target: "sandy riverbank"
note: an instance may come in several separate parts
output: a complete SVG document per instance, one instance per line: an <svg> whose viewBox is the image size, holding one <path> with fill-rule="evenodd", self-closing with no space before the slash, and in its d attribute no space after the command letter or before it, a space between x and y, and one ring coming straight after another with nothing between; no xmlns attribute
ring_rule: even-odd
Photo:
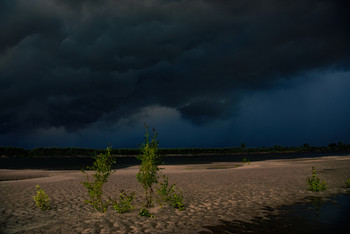
<svg viewBox="0 0 350 234"><path fill-rule="evenodd" d="M273 208L298 202L316 193L307 190L306 178L311 176L311 167L315 166L319 177L325 180L330 188L326 191L315 195L322 196L347 192L344 182L350 175L350 156L332 156L319 158L297 159L271 160L256 162L240 167L236 167L239 163L230 162L224 163L165 166L162 173L168 175L170 183L176 183L178 188L183 191L186 208L184 211L177 211L170 207L157 207L150 209L156 217L152 219L138 216L138 211L141 207L143 202L143 193L142 188L136 180L137 166L117 170L110 178L104 189L106 195L117 199L120 189L136 192L136 210L125 214L119 214L110 207L106 213L100 214L84 203L88 195L86 190L80 183L85 179L81 171L12 170L0 169L0 233L128 233L132 232L173 233L187 233L210 232L204 227L218 225L221 220L228 221L237 220L248 221L257 217L262 218L267 215L266 207ZM41 212L35 205L33 198L36 192L35 187L36 183L40 185L50 197L52 201L52 210Z"/></svg>

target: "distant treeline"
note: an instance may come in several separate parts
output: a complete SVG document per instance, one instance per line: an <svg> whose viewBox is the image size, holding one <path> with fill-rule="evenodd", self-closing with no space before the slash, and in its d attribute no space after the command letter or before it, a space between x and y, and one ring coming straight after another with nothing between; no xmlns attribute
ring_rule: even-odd
<svg viewBox="0 0 350 234"><path fill-rule="evenodd" d="M158 150L161 155L189 155L224 154L239 154L262 153L286 153L309 152L350 152L350 144L344 144L340 142L338 143L332 143L327 146L321 147L310 146L308 143L300 147L287 147L275 145L274 147L267 147L247 148L243 142L240 147L216 148L162 148ZM43 147L31 149L27 149L15 147L0 147L0 157L24 157L22 158L41 157L90 157L105 152L105 149L73 148L49 148ZM135 156L139 154L140 150L136 148L131 149L112 149L111 154L115 156Z"/></svg>

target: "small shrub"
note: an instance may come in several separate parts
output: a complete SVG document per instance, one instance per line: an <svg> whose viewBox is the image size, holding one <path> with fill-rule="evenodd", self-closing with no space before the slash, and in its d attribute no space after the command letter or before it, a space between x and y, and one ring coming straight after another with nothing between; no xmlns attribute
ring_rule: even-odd
<svg viewBox="0 0 350 234"><path fill-rule="evenodd" d="M168 177L164 175L163 178L163 183L161 182L159 183L160 187L157 191L158 191L158 193L165 202L171 206L182 211L185 208L183 202L183 196L181 191L180 191L177 193L175 189L176 184L169 186L168 179Z"/></svg>
<svg viewBox="0 0 350 234"><path fill-rule="evenodd" d="M87 167L87 169L94 171L93 175L94 181L91 183L88 175L82 168L82 172L86 175L86 180L83 185L88 191L90 199L86 200L85 199L85 203L90 204L99 212L105 212L109 204L109 202L103 200L102 196L103 192L103 184L107 182L108 178L113 172L110 167L115 163L115 161L110 154L110 147L107 147L107 152L104 154L100 154L94 157L95 161L92 167Z"/></svg>
<svg viewBox="0 0 350 234"><path fill-rule="evenodd" d="M186 208L185 207L183 203L183 196L181 192L177 193L172 194L169 205L171 205L173 208L178 209L181 211L182 211Z"/></svg>
<svg viewBox="0 0 350 234"><path fill-rule="evenodd" d="M128 194L123 190L121 190L119 197L119 202L115 201L112 202L115 210L120 213L124 213L129 211L133 209L132 203L135 195L135 193Z"/></svg>
<svg viewBox="0 0 350 234"><path fill-rule="evenodd" d="M141 162L140 168L137 177L138 181L142 184L145 192L146 201L145 206L147 208L153 206L153 197L155 197L160 205L162 205L162 200L164 201L173 207L180 210L184 210L183 200L183 196L181 192L175 192L175 185L169 186L168 182L168 178L164 175L164 182L162 183L158 181L159 177L157 172L163 168L157 167L164 162L162 162L158 153L158 144L157 133L153 128L153 137L148 134L148 128L145 124L146 133L145 137L145 142L140 146L141 152L138 158ZM156 194L153 189L153 185L157 184L158 182L161 188L157 189L158 193L161 197L159 198ZM147 209L140 209L140 216L143 216L141 210L148 211Z"/></svg>
<svg viewBox="0 0 350 234"><path fill-rule="evenodd" d="M147 217L154 218L155 216L149 212L149 210L145 208L141 208L143 209L140 209L139 216L143 217Z"/></svg>
<svg viewBox="0 0 350 234"><path fill-rule="evenodd" d="M349 189L350 187L350 178L344 183L346 184Z"/></svg>
<svg viewBox="0 0 350 234"><path fill-rule="evenodd" d="M327 185L323 179L321 182L320 178L317 177L317 175L316 171L314 167L312 167L312 178L307 178L307 182L309 186L309 190L316 192L326 190L328 186Z"/></svg>
<svg viewBox="0 0 350 234"><path fill-rule="evenodd" d="M36 204L41 210L46 210L50 209L50 200L49 198L44 191L39 185L36 185L37 193L37 195L33 197Z"/></svg>
<svg viewBox="0 0 350 234"><path fill-rule="evenodd" d="M158 183L158 177L157 173L160 169L158 166L162 163L159 156L158 151L158 146L157 133L154 128L153 130L154 135L151 137L148 132L148 128L145 124L146 134L144 138L145 142L140 146L141 154L137 157L141 162L137 176L138 181L142 184L145 193L146 201L145 207L153 207L153 197L156 197L158 199L153 189L154 184Z"/></svg>
<svg viewBox="0 0 350 234"><path fill-rule="evenodd" d="M243 159L243 163L248 163L248 165L250 165L250 161L246 159L248 158L244 157Z"/></svg>

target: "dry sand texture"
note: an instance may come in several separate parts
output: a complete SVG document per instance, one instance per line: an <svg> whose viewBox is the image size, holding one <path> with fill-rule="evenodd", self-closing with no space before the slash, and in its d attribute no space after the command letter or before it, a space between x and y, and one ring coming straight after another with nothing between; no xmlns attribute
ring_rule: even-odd
<svg viewBox="0 0 350 234"><path fill-rule="evenodd" d="M146 232L159 233L195 233L209 231L205 226L213 226L219 224L221 220L229 221L236 220L248 221L257 217L263 218L268 212L262 208L267 206L273 208L283 205L292 204L313 195L324 196L348 191L344 183L350 176L350 156L334 156L308 159L280 160L271 160L256 162L236 168L236 163L220 163L197 165L166 166L162 173L168 175L170 183L175 183L183 192L186 209L181 212L169 207L156 207L151 209L156 218L138 217L138 209L142 208L143 198L143 190L136 180L137 166L117 170L110 178L104 187L104 195L117 198L120 189L136 192L136 210L123 214L118 213L110 207L106 213L102 214L97 212L83 201L89 197L86 190L81 184L85 176L79 171L12 170L0 170L0 233L142 233ZM307 190L306 178L311 176L311 166L315 166L319 177L327 182L329 188L326 192L316 193ZM36 183L40 185L51 198L52 209L47 211L41 211L35 205L33 197L36 193L35 187Z"/></svg>

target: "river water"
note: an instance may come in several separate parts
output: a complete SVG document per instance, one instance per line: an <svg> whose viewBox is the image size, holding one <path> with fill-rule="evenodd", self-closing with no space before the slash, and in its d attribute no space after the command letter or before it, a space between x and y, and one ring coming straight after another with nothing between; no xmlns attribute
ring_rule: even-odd
<svg viewBox="0 0 350 234"><path fill-rule="evenodd" d="M237 155L205 155L183 156L166 156L162 157L165 165L188 164L203 164L215 162L241 162L245 156L250 162L272 159L285 159L310 158L324 156L330 156L330 153L270 153L268 154L259 154ZM0 169L46 169L59 170L64 169L68 170L81 169L92 165L93 161L92 157L62 158L53 158L45 157L43 158L0 158ZM121 168L140 164L140 161L135 157L116 157L116 166L113 168ZM336 154L339 155L350 155L348 154Z"/></svg>

